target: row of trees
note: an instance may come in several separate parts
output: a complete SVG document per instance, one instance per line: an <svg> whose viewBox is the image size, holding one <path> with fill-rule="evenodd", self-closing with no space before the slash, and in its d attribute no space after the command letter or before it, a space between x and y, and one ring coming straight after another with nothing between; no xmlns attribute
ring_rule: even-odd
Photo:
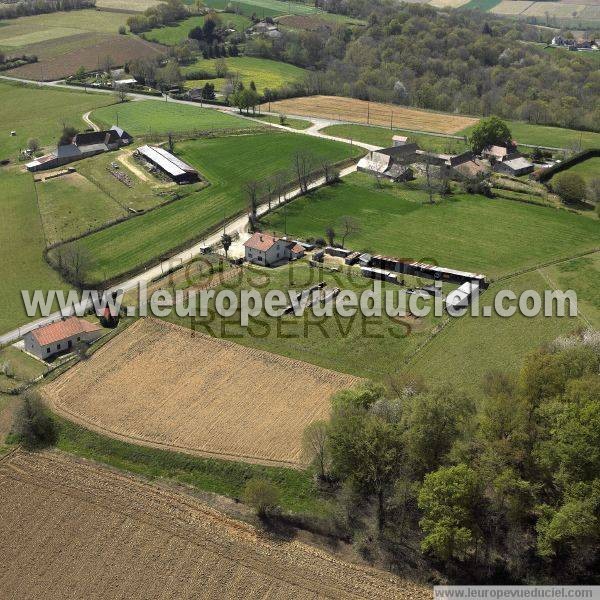
<svg viewBox="0 0 600 600"><path fill-rule="evenodd" d="M337 518L344 521L365 555L377 554L399 564L418 561L417 550L452 577L459 578L468 572L471 580L597 582L600 553L600 339L598 332L584 332L573 338L563 339L526 357L518 378L501 372L488 373L475 398L447 385L428 388L418 379L390 377L386 388L370 385L339 393L333 398L331 421L314 423L305 431L304 446L320 481L337 489Z"/></svg>
<svg viewBox="0 0 600 600"><path fill-rule="evenodd" d="M4 2L0 4L0 19L11 19L26 16L64 11L83 9L95 7L95 0L20 0L16 2Z"/></svg>
<svg viewBox="0 0 600 600"><path fill-rule="evenodd" d="M141 15L134 15L128 18L126 22L132 33L139 33L147 31L153 28L177 22L189 16L189 13L182 0L167 0L149 8Z"/></svg>

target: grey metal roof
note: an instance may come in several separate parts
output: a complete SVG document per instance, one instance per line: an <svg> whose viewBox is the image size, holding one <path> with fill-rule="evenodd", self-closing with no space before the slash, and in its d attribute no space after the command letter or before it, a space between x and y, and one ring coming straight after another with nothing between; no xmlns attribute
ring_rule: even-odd
<svg viewBox="0 0 600 600"><path fill-rule="evenodd" d="M526 159L522 157L518 157L513 159L503 161L503 164L514 170L519 170L533 167L532 163Z"/></svg>
<svg viewBox="0 0 600 600"><path fill-rule="evenodd" d="M173 177L177 177L191 172L196 173L196 170L162 148L145 145L138 148L138 152L144 156L152 162L160 167Z"/></svg>

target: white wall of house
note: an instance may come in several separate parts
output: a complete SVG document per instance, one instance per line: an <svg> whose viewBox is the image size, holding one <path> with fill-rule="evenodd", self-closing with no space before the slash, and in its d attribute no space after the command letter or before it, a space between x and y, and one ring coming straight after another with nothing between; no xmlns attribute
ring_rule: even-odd
<svg viewBox="0 0 600 600"><path fill-rule="evenodd" d="M269 266L282 260L290 258L290 252L288 246L289 242L279 240L265 252L247 247L245 249L245 258L247 262L265 266Z"/></svg>
<svg viewBox="0 0 600 600"><path fill-rule="evenodd" d="M84 342L88 343L94 341L102 335L102 331L97 331L93 332L85 332L71 336L54 343L47 345L40 345L31 332L26 333L23 338L24 342L24 350L43 360L50 358L60 353L71 350L79 343Z"/></svg>

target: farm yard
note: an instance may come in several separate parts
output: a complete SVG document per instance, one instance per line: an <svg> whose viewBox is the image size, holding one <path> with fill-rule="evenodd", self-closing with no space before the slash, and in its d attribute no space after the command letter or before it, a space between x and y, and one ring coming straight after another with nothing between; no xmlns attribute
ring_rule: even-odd
<svg viewBox="0 0 600 600"><path fill-rule="evenodd" d="M153 319L140 319L86 360L43 388L43 394L58 413L87 427L124 440L181 451L223 458L270 464L298 466L302 464L301 437L304 428L312 421L328 418L330 396L338 390L351 387L359 382L357 378L242 346Z"/></svg>
<svg viewBox="0 0 600 600"><path fill-rule="evenodd" d="M427 195L417 184L398 187L388 186L379 190L374 179L364 174L353 174L336 186L319 190L291 204L286 211L287 233L304 238L322 236L329 225L338 222L343 215L352 215L364 224L362 231L347 243L353 247L393 256L413 257L453 268L484 273L493 278L531 266L597 247L600 239L600 222L559 210L499 199L488 199L481 196L456 194L433 205L427 204ZM282 232L284 213L279 210L262 219L264 230Z"/></svg>
<svg viewBox="0 0 600 600"><path fill-rule="evenodd" d="M258 91L262 92L266 89L277 89L285 84L300 81L307 75L308 71L299 67L286 63L263 58L243 56L239 57L229 57L224 59L230 74L238 74L240 79L245 86L249 86L250 82L254 81ZM182 69L184 73L192 73L199 70L211 72L215 71L216 59L202 59ZM214 84L217 91L221 91L226 82L226 78L215 78L198 80L191 79L186 82L187 88L201 87L208 82Z"/></svg>
<svg viewBox="0 0 600 600"><path fill-rule="evenodd" d="M264 597L309 599L321 594L331 598L345 598L423 600L432 593L428 588L371 568L353 564L300 541L272 541L251 525L235 520L191 496L162 485L153 485L142 480L90 462L78 460L57 452L28 453L18 450L0 461L0 502L20 509L7 512L0 524L0 551L7 565L0 583L0 595L5 598L20 596L38 600L49 597L98 599L116 595L122 597L185 598ZM23 579L25 564L37 577Z"/></svg>
<svg viewBox="0 0 600 600"><path fill-rule="evenodd" d="M389 127L452 134L456 133L477 122L477 118L468 117L431 112L418 109L402 107L397 105L371 102L350 98L329 96L312 96L304 98L296 98L283 100L263 105L263 109L295 116L309 116Z"/></svg>
<svg viewBox="0 0 600 600"><path fill-rule="evenodd" d="M210 187L175 202L86 237L80 243L92 257L88 274L90 281L99 281L118 276L170 252L175 248L194 239L200 239L202 234L222 221L244 210L246 203L242 189L244 184L251 179L261 180L284 169L290 182L295 178L291 173L293 158L298 151L310 154L315 165L320 165L323 160L335 163L361 154L360 150L340 142L333 142L291 133L263 133L252 136L234 136L181 142L177 144L177 154L196 168L211 183ZM261 157L260 163L255 160L257 156Z"/></svg>
<svg viewBox="0 0 600 600"><path fill-rule="evenodd" d="M38 139L42 147L55 147L62 132L63 125L70 125L82 131L87 126L81 117L84 113L95 108L109 105L115 101L110 95L78 92L56 88L44 89L10 82L0 81L0 92L3 102L3 107L0 117L0 159L15 158L20 149L26 149L28 139L33 138ZM8 135L13 129L17 135Z"/></svg>
<svg viewBox="0 0 600 600"><path fill-rule="evenodd" d="M127 211L120 205L104 193L86 178L77 173L72 173L36 184L39 209L43 224L47 245L53 244L82 234L91 229L95 229L107 223L127 216Z"/></svg>
<svg viewBox="0 0 600 600"><path fill-rule="evenodd" d="M156 135L165 135L169 133L186 133L184 132L252 128L261 127L257 123L213 109L209 109L184 104L168 103L152 100L137 100L103 107L92 112L90 116L91 120L102 128L108 128L117 123L133 136Z"/></svg>

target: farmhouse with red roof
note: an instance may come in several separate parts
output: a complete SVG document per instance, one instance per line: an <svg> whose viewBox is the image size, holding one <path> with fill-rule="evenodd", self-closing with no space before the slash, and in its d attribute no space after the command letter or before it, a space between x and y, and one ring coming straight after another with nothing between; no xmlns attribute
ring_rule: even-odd
<svg viewBox="0 0 600 600"><path fill-rule="evenodd" d="M304 255L304 247L293 241L263 233L257 232L252 235L244 244L245 248L245 258L248 262L264 266L272 266L283 261L296 260Z"/></svg>
<svg viewBox="0 0 600 600"><path fill-rule="evenodd" d="M27 333L23 336L26 351L31 354L43 360L72 349L77 344L83 342L89 343L95 341L102 333L102 328L98 325L77 317L70 317L39 327Z"/></svg>

